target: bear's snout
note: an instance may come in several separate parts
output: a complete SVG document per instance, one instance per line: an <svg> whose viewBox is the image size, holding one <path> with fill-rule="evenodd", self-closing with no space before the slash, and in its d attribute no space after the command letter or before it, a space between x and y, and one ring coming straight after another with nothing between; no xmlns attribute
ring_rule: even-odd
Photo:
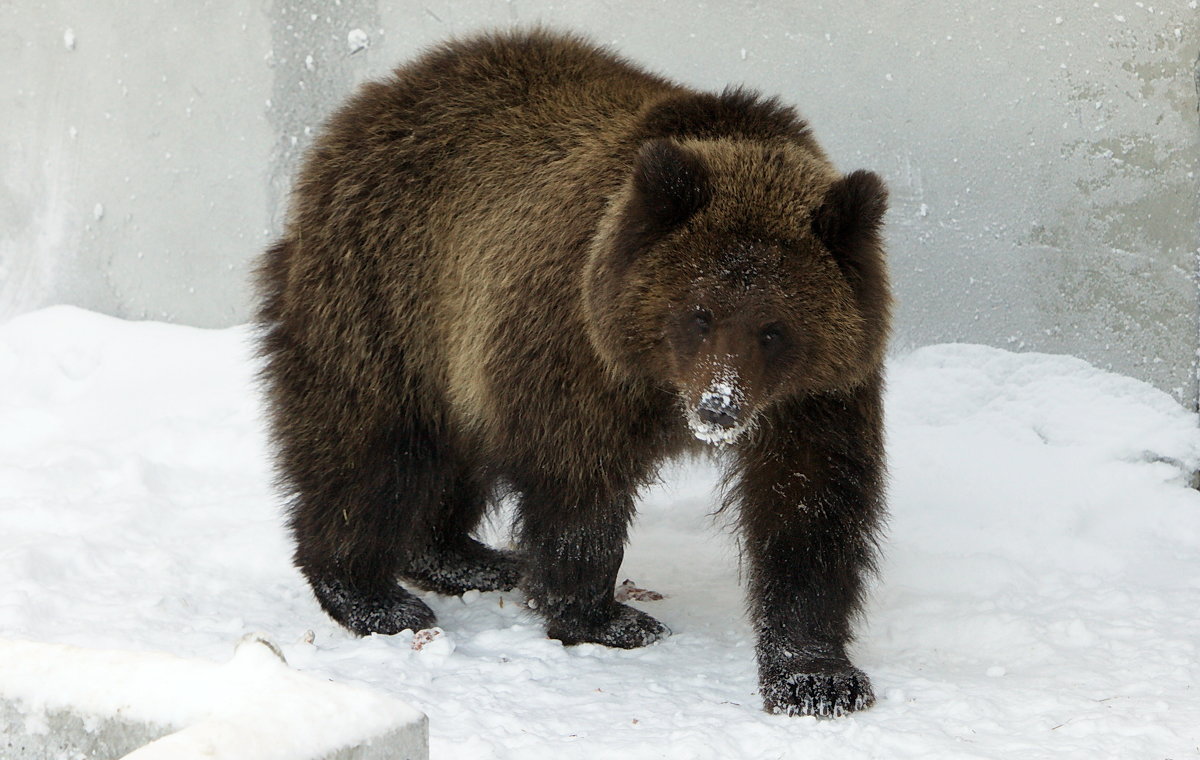
<svg viewBox="0 0 1200 760"><path fill-rule="evenodd" d="M694 436L703 442L720 445L730 444L746 430L754 412L748 404L745 392L738 382L734 373L727 369L713 378L699 397L692 396L690 402L685 406L688 423Z"/></svg>
<svg viewBox="0 0 1200 760"><path fill-rule="evenodd" d="M741 408L725 395L713 393L703 395L697 409L697 414L702 422L727 430L734 428L739 424L741 415Z"/></svg>

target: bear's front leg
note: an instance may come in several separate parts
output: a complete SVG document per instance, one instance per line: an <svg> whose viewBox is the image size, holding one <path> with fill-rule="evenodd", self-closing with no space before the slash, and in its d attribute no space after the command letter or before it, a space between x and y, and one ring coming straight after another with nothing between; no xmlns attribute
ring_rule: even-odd
<svg viewBox="0 0 1200 760"><path fill-rule="evenodd" d="M757 638L756 646L761 694L767 712L832 717L869 707L875 701L869 678L848 660L845 649L852 637L851 620L861 605L865 576L874 566L877 533L883 512L883 451L879 379L852 392L813 397L786 405L769 416L738 453L736 480L731 496L739 507L744 546L749 562L749 607Z"/></svg>
<svg viewBox="0 0 1200 760"><path fill-rule="evenodd" d="M667 635L668 630L654 618L614 599L614 591L633 508L632 495L601 488L573 488L564 484L540 483L522 490L519 518L520 545L527 564L522 585L532 608L545 623L547 635L568 645L591 643L627 649L645 646Z"/></svg>

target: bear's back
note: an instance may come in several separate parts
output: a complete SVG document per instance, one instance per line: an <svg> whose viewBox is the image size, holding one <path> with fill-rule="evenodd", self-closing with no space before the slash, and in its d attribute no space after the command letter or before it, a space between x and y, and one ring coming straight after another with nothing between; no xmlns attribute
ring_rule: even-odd
<svg viewBox="0 0 1200 760"><path fill-rule="evenodd" d="M263 313L271 321L288 322L308 359L328 366L333 382L388 391L383 404L418 402L432 414L494 407L485 396L496 386L496 368L515 364L508 351L539 347L545 364L556 367L592 361L586 346L547 339L548 328L579 337L586 332L578 322L578 279L588 245L608 200L625 181L637 140L631 134L646 103L684 90L578 38L539 30L485 36L447 43L396 69L388 79L365 84L330 118L307 155L294 192L285 240L263 261L268 297Z"/></svg>
<svg viewBox="0 0 1200 760"><path fill-rule="evenodd" d="M604 203L624 182L634 143L631 135L644 104L680 89L579 38L536 30L485 36L447 43L395 70L391 78L366 84L329 120L306 159L293 200L291 227L295 237L329 245L308 247L314 257L352 258L385 268L402 267L404 276L475 277L485 272L462 272L464 262L489 267L488 254L509 251L503 274L510 275L531 253L563 248L538 236L576 240L593 232ZM550 264L540 257L529 268Z"/></svg>
<svg viewBox="0 0 1200 760"><path fill-rule="evenodd" d="M461 205L461 181L469 177L471 185L511 195L526 176L573 159L588 161L594 173L597 155L579 156L580 152L626 138L646 101L681 88L648 74L603 49L575 37L539 31L491 35L447 43L395 70L390 78L364 85L329 121L309 163L316 170L327 157L339 174L377 169L381 151L395 161L388 170L402 172L410 184L423 179L427 184L425 197L451 191Z"/></svg>

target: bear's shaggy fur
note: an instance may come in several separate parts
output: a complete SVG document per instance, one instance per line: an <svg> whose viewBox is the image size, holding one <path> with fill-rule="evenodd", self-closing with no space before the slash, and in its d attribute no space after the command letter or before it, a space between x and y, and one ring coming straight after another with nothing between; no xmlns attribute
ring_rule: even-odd
<svg viewBox="0 0 1200 760"><path fill-rule="evenodd" d="M794 110L739 88L708 95L668 82L578 38L534 30L447 43L358 92L326 125L299 174L286 231L260 265L262 345L280 480L289 497L296 560L326 612L358 635L430 627L432 610L397 582L445 594L522 587L553 638L628 648L649 644L667 632L657 620L612 598L636 495L666 458L712 443L729 455L728 503L739 517L763 701L773 713L837 715L872 704L870 681L845 656L883 510L881 366L888 326L889 290L878 229L887 203L882 181L869 172L838 175ZM471 537L486 508L503 491L518 498L517 552L495 551Z"/></svg>

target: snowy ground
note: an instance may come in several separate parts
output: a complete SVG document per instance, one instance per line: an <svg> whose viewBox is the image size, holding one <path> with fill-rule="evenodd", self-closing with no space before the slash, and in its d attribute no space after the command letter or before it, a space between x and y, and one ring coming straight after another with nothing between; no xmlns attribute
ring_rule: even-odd
<svg viewBox="0 0 1200 760"><path fill-rule="evenodd" d="M761 713L732 540L712 511L712 472L697 464L668 471L663 486L646 495L622 574L668 598L639 605L671 626L675 636L643 651L623 652L588 646L566 649L546 639L512 593L429 599L447 634L417 651L410 635L354 639L323 616L294 569L271 490L245 328L219 331L115 320L66 306L15 317L0 330L0 636L226 660L241 635L261 630L279 642L292 665L320 676L368 686L402 698L429 714L433 758L923 758L1199 757L1200 747L1200 495L1188 487L1188 471L1200 464L1198 420L1157 390L1066 357L1015 354L976 346L935 346L896 360L890 367L889 425L892 477L888 555L857 645L856 662L871 674L881 699L871 711L840 720L789 719Z"/></svg>

